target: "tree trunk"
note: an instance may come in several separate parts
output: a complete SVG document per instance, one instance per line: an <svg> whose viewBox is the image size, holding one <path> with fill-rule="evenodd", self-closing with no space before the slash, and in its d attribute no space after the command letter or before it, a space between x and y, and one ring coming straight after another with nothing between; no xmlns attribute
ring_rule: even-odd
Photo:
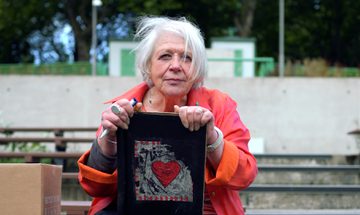
<svg viewBox="0 0 360 215"><path fill-rule="evenodd" d="M250 36L253 23L253 20L256 7L256 0L243 0L242 3L241 10L237 12L236 13L234 17L234 21L237 31L238 36L242 37L246 37Z"/></svg>
<svg viewBox="0 0 360 215"><path fill-rule="evenodd" d="M69 0L65 2L65 13L74 33L75 40L75 44L74 61L90 61L91 34L92 27L91 22L91 10L92 8L91 1L85 0L75 1Z"/></svg>
<svg viewBox="0 0 360 215"><path fill-rule="evenodd" d="M334 1L333 10L334 12L331 24L331 49L329 54L330 54L329 58L332 63L341 63L342 47L342 42L341 31L343 23L343 16L344 18L343 11L343 4L341 0L336 0Z"/></svg>

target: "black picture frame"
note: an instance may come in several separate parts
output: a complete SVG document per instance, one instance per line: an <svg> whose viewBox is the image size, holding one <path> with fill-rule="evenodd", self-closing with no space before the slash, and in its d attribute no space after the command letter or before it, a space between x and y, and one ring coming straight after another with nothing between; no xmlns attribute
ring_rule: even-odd
<svg viewBox="0 0 360 215"><path fill-rule="evenodd" d="M185 215L201 215L203 211L204 177L206 153L206 126L201 127L200 130L191 132L183 126L178 114L166 113L154 113L136 112L130 121L128 130L118 129L117 135L118 141L118 154L117 158L118 166L118 178L117 213L123 215L144 215L148 214Z"/></svg>

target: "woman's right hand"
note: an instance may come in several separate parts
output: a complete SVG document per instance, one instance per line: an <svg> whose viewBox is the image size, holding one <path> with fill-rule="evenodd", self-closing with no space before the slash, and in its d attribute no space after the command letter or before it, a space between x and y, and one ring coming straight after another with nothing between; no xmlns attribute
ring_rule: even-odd
<svg viewBox="0 0 360 215"><path fill-rule="evenodd" d="M99 145L104 155L109 156L115 156L117 152L117 143L116 132L119 127L123 129L128 129L129 124L130 120L134 113L134 109L141 109L141 103L137 103L135 108L134 108L129 100L125 99L120 99L107 108L102 114L101 123L102 128L102 132L107 131L106 135L102 136L101 134L97 137ZM118 112L113 112L111 109L112 106L117 106Z"/></svg>

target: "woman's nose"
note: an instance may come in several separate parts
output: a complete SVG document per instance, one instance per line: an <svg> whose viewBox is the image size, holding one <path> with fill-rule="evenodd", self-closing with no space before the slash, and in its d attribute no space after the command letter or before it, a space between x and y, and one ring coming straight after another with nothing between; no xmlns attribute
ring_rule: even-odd
<svg viewBox="0 0 360 215"><path fill-rule="evenodd" d="M174 57L171 62L170 69L170 70L175 71L179 71L181 70L181 66L182 60L180 57Z"/></svg>

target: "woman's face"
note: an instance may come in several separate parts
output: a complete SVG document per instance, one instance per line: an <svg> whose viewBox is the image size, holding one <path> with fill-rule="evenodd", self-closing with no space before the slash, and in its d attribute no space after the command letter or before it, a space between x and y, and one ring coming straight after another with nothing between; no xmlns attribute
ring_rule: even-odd
<svg viewBox="0 0 360 215"><path fill-rule="evenodd" d="M171 33L164 33L156 40L154 51L150 60L150 78L153 83L155 88L160 91L163 95L168 96L183 96L187 94L193 86L194 82L192 79L193 71L190 70L192 59L192 54L189 49L185 54L185 44L183 39L175 34Z"/></svg>

